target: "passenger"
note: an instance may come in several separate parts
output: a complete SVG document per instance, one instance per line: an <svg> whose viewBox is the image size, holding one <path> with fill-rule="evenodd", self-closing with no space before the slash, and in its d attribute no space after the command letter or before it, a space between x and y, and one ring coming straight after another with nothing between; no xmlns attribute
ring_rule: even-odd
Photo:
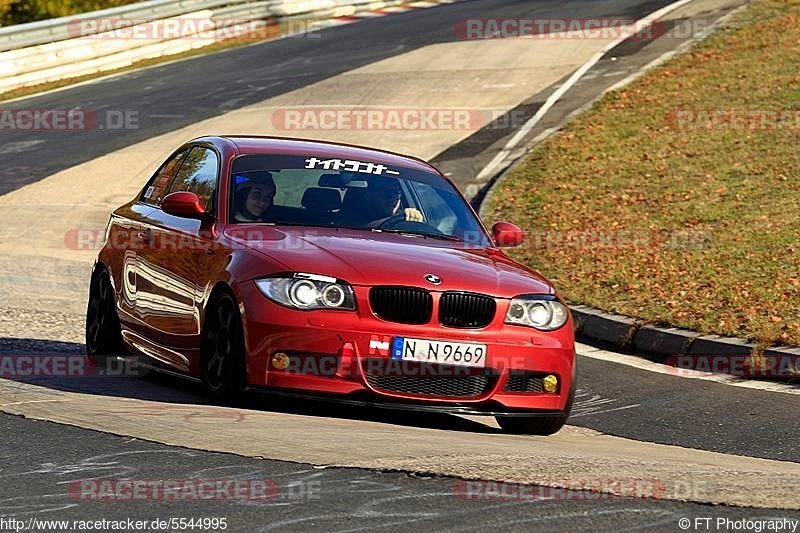
<svg viewBox="0 0 800 533"><path fill-rule="evenodd" d="M276 191L276 187L271 173L267 171L250 171L235 174L234 178L237 183L235 191L234 212L234 217L237 222L262 222L268 220L269 211L272 206Z"/></svg>

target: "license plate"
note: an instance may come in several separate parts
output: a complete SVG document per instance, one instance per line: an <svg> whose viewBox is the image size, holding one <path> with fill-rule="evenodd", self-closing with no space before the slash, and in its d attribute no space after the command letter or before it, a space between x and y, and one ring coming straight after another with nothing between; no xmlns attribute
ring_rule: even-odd
<svg viewBox="0 0 800 533"><path fill-rule="evenodd" d="M392 359L473 367L485 367L487 350L485 344L465 343L459 343L411 338L395 337L393 342Z"/></svg>

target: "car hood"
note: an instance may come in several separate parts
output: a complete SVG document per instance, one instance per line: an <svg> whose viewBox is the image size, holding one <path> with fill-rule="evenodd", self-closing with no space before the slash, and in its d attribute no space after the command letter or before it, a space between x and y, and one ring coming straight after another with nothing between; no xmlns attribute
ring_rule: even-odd
<svg viewBox="0 0 800 533"><path fill-rule="evenodd" d="M260 252L288 271L311 273L335 277L356 285L366 286L385 285L419 286L433 290L463 290L508 298L522 294L549 294L554 292L550 283L539 274L513 261L497 249L488 248L472 248L462 243L423 237L369 231L320 228L292 228L256 225L239 225L224 232L234 243ZM441 284L435 286L424 279L430 273L442 278Z"/></svg>

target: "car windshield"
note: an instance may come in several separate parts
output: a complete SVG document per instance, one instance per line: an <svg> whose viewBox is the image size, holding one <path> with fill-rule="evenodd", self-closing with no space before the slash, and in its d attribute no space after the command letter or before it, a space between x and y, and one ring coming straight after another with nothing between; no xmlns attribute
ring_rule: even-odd
<svg viewBox="0 0 800 533"><path fill-rule="evenodd" d="M231 221L237 223L262 223L355 229L409 234L435 239L464 241L480 246L489 246L488 237L472 211L451 184L434 173L360 160L328 158L310 155L296 156L272 155L244 155L234 160L231 172Z"/></svg>

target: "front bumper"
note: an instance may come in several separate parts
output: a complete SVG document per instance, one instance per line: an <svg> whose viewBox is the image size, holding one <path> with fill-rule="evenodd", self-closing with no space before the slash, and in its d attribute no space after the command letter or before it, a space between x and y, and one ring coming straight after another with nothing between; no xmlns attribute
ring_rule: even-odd
<svg viewBox="0 0 800 533"><path fill-rule="evenodd" d="M473 405L446 404L442 405L405 401L401 402L389 401L383 398L369 395L353 394L345 396L298 392L266 387L248 387L249 391L276 397L306 401L317 401L362 407L367 407L391 410L418 412L437 414L454 414L458 415L519 417L526 418L557 415L562 414L561 410L551 411L547 410L509 409L494 402L485 402Z"/></svg>
<svg viewBox="0 0 800 533"><path fill-rule="evenodd" d="M541 332L532 328L502 324L509 302L498 301L496 317L492 324L480 330L448 328L434 322L423 325L410 325L384 321L369 313L367 288L355 288L358 311L297 311L275 304L262 295L253 282L244 282L236 288L241 303L247 351L248 384L254 388L336 399L353 403L467 414L551 414L565 410L573 382L575 358L573 327L571 320L556 332ZM486 367L482 369L436 365L408 364L391 358L388 349L381 349L396 336L446 341L479 343L487 345ZM555 375L560 382L556 393L539 392L535 382L546 375ZM282 370L271 364L271 357L277 353L286 354L292 364ZM519 387L520 380L531 379L532 387Z"/></svg>

